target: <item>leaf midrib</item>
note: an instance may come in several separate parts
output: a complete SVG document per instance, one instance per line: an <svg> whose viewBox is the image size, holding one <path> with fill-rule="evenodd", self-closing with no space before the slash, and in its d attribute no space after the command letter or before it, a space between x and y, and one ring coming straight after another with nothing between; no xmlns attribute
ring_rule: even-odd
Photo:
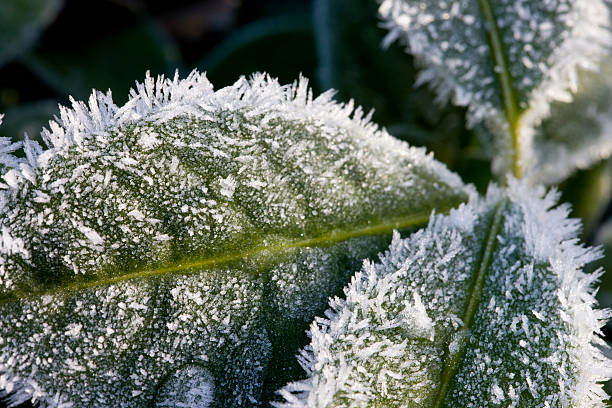
<svg viewBox="0 0 612 408"><path fill-rule="evenodd" d="M457 371L465 355L465 346L473 321L473 319L481 299L484 284L497 242L497 237L502 225L504 211L506 207L506 200L500 202L495 210L488 230L483 252L479 264L478 270L471 289L468 294L464 313L462 317L463 325L456 335L460 338L460 347L458 351L453 354L449 360L444 361L444 367L442 371L439 392L432 408L442 408L447 395L450 383Z"/></svg>
<svg viewBox="0 0 612 408"><path fill-rule="evenodd" d="M499 31L490 0L478 0L483 17L488 25L488 34L492 57L494 62L494 66L499 68L495 71L501 88L502 96L502 102L507 122L508 120L512 142L512 153L513 173L516 178L521 178L523 174L522 166L520 162L519 137L519 108L515 94L513 83L513 79L509 69L508 58Z"/></svg>
<svg viewBox="0 0 612 408"><path fill-rule="evenodd" d="M178 262L171 266L147 269L102 279L83 282L77 282L59 287L11 296L0 300L0 305L38 297L46 295L52 295L60 293L75 292L95 287L106 286L130 280L177 274L187 275L196 273L203 269L225 265L233 262L265 256L275 256L290 252L296 249L307 247L325 247L354 238L381 235L394 230L421 226L426 224L430 217L430 212L422 212L406 216L392 218L350 229L335 229L315 237L294 240L290 239L282 240L275 240L274 244L262 244L241 252L236 252L225 255L206 258L194 261ZM451 207L435 209L438 213L447 213Z"/></svg>

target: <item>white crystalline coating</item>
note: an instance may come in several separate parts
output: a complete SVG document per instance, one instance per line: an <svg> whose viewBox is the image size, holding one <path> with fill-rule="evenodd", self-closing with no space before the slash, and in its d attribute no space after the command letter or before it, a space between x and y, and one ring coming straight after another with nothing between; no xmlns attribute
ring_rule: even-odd
<svg viewBox="0 0 612 408"><path fill-rule="evenodd" d="M571 103L558 102L551 105L551 114L535 132L533 142L535 150L530 163L530 172L534 180L545 183L558 183L578 169L587 169L595 163L612 156L612 58L608 56L601 65L598 72L579 71L577 92Z"/></svg>
<svg viewBox="0 0 612 408"><path fill-rule="evenodd" d="M577 244L578 221L567 218L568 207L554 205L559 195L531 189L526 182L510 179L507 192L492 187L485 198L474 198L446 216L435 215L426 228L403 240L396 235L389 249L377 263L366 262L345 290L346 299L333 298L324 318L317 318L311 326L311 343L303 350L300 359L309 378L286 385L279 392L286 402L274 404L278 408L369 407L374 406L397 407L451 406L456 407L530 407L539 406L604 407L606 396L600 384L612 375L612 362L601 351L606 347L599 330L609 316L609 311L594 309L593 286L601 273L586 274L580 269L600 255L598 250ZM459 325L453 324L457 315L465 319L466 301L475 297L478 301L473 317ZM441 395L442 373L447 364L452 364L452 375L445 392ZM474 293L474 280L480 267L485 267L482 290ZM431 337L421 330L426 315L432 322L434 333ZM493 244L489 262L483 263L484 246Z"/></svg>
<svg viewBox="0 0 612 408"><path fill-rule="evenodd" d="M276 388L274 376L284 373L283 357L292 357L307 340L303 332L315 316L325 310L328 297L339 293L361 261L388 246L394 226L410 226L427 217L433 208L454 206L472 193L461 180L421 149L410 148L370 122L357 107L332 101L331 91L314 99L304 78L287 87L261 73L215 92L205 76L194 71L185 80L148 77L132 91L130 99L122 108L114 104L109 94L93 93L87 105L73 100L71 109L61 107L59 118L41 133L47 145L45 149L29 139L18 145L0 140L0 389L15 403L31 398L49 408L71 403L73 407L110 406L119 408L153 406L165 381L183 367L202 367L201 376L185 384L185 390L202 390L210 373L214 381L214 408L261 406ZM428 336L431 331L425 314L414 329ZM21 147L25 157L12 154ZM412 300L409 307L423 308Z"/></svg>
<svg viewBox="0 0 612 408"><path fill-rule="evenodd" d="M606 0L564 0L544 1L522 0L460 0L456 1L436 0L380 0L379 12L389 33L385 43L398 40L420 61L424 68L420 78L421 83L428 82L437 89L440 100L453 99L454 103L468 107L469 124L474 125L485 122L492 133L488 142L502 149L510 147L509 126L503 104L504 96L497 74L504 68L496 64L488 33L490 23L485 20L481 3L488 4L494 16L517 107L522 113L519 123L520 147L524 167L531 164L532 141L535 127L548 115L551 101L568 101L577 87L577 69L596 70L600 58L608 54L612 41L609 5ZM495 163L498 168L508 167L508 163Z"/></svg>

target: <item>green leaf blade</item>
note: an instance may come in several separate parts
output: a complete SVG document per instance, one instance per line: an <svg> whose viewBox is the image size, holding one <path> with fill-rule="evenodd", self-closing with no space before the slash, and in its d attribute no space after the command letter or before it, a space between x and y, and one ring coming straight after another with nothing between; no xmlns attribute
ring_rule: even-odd
<svg viewBox="0 0 612 408"><path fill-rule="evenodd" d="M282 383L295 378L283 357L294 353L306 342L304 330L315 315L323 311L328 297L339 293L363 258L372 256L388 245L392 230L424 224L434 206L443 209L465 200L472 190L422 149L411 148L374 126L357 108L332 102L329 92L313 100L305 79L287 87L261 74L215 92L205 76L194 72L186 80L147 77L123 108L115 105L109 95L94 93L87 104L74 101L72 109L60 108L59 123L53 122L41 134L50 146L45 150L27 138L22 144L27 157L2 156L3 189L0 193L1 251L0 386L16 400L36 399L53 408L71 402L75 408L96 405L136 407L170 403L191 404L195 394L209 406L214 392L213 406L238 407L257 405ZM177 379L185 372L203 376L178 387Z"/></svg>
<svg viewBox="0 0 612 408"><path fill-rule="evenodd" d="M554 207L556 198L553 193L542 197L522 183L511 180L508 191L491 188L485 198L476 199L445 216L432 217L428 227L403 240L396 236L389 250L378 263L366 263L345 290L346 300L334 298L325 319L317 319L311 327L312 342L302 353L302 363L310 378L288 385L280 391L287 401L278 407L363 407L370 406L393 407L516 407L551 406L600 407L605 397L600 383L612 375L609 360L597 349L605 344L596 334L609 315L608 311L593 310L593 284L599 274L584 274L581 267L599 256L598 251L576 245L575 238L580 225L567 217L568 207Z"/></svg>

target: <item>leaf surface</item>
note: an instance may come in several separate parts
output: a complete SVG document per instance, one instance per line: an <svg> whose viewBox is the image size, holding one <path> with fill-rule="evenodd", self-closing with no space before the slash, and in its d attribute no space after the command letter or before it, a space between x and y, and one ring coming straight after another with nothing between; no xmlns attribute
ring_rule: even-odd
<svg viewBox="0 0 612 408"><path fill-rule="evenodd" d="M277 407L555 407L603 407L605 395L599 383L612 375L610 360L598 349L605 344L597 334L610 311L593 310L593 285L600 273L586 274L580 268L600 255L598 251L578 245L575 239L580 223L567 218L568 206L554 207L556 196L552 192L542 197L523 182L511 180L507 192L492 186L485 198L476 198L445 216L433 216L428 227L403 240L396 235L389 249L377 263L366 262L345 290L346 299L334 298L324 318L317 318L311 327L312 343L302 352L301 360L309 378L286 386L280 392L287 400Z"/></svg>
<svg viewBox="0 0 612 408"><path fill-rule="evenodd" d="M397 0L381 0L379 11L389 31L387 43L399 39L411 54L415 55L425 68L420 77L420 82L428 82L435 87L441 100L452 98L455 104L468 107L468 118L471 125L485 124L488 129L486 140L497 152L494 166L500 174L511 168L518 177L531 165L530 156L535 128L549 113L550 101L571 99L570 91L576 88L577 68L594 69L602 56L607 55L611 43L609 5L603 0L570 0L550 1L512 0L472 0L450 1L424 0L415 1Z"/></svg>
<svg viewBox="0 0 612 408"><path fill-rule="evenodd" d="M130 407L186 405L240 407L260 404L267 383L275 389L295 376L285 362L307 341L304 332L309 322L326 307L328 296L340 293L361 260L388 246L393 228L409 228L426 222L432 208L447 208L465 200L469 191L459 179L421 149L411 148L380 130L351 105L334 103L329 92L313 99L305 79L285 87L261 74L215 92L205 76L194 72L185 80L149 77L132 92L129 103L118 108L107 94L94 93L87 104L74 101L72 109L62 108L58 120L41 134L50 146L45 150L29 140L23 141L24 159L9 153L20 146L3 144L3 189L0 193L0 386L16 402L30 398L49 406L99 406Z"/></svg>

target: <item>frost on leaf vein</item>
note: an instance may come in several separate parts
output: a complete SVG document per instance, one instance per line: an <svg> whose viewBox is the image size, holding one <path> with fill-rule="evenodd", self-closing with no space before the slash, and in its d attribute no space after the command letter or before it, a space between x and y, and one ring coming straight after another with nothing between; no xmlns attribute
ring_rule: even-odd
<svg viewBox="0 0 612 408"><path fill-rule="evenodd" d="M0 196L0 386L16 402L32 399L52 408L70 403L74 407L102 406L133 407L171 401L182 404L194 397L224 407L258 405L265 397L264 381L274 385L274 371L298 348L308 323L325 308L328 296L340 292L362 259L374 255L388 244L392 229L422 222L433 207L444 208L464 200L470 192L457 177L421 149L410 148L376 127L354 105L332 102L330 91L314 99L304 79L286 87L261 74L215 91L205 76L194 71L186 80L147 77L122 108L115 105L109 94L93 93L87 105L76 101L41 133L47 148L27 139L20 146L0 140L2 187ZM176 387L167 385L180 377L179 372L202 373L202 380ZM20 147L25 153L25 159L11 154Z"/></svg>
<svg viewBox="0 0 612 408"><path fill-rule="evenodd" d="M511 180L507 192L491 186L486 197L473 199L447 216L439 215L432 217L428 226L405 239L396 234L390 247L378 263L366 262L345 290L346 299L334 298L324 318L319 318L311 325L311 343L301 353L301 363L309 378L291 383L279 391L286 401L275 405L280 408L315 407L536 407L604 407L606 396L600 384L612 375L612 362L601 353L605 345L599 331L610 311L594 310L593 285L602 273L584 274L581 267L600 256L599 250L578 245L576 237L580 222L567 218L568 206L554 206L558 196L553 191L545 195L527 187L526 183ZM479 293L473 289L490 231L492 252ZM479 297L473 316L466 318L467 305L472 296ZM501 216L496 227L496 213Z"/></svg>

